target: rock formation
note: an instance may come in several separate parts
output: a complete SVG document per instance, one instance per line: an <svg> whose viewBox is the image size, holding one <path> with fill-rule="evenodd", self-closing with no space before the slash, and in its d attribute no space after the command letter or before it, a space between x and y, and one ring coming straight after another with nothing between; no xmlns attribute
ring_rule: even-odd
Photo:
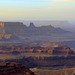
<svg viewBox="0 0 75 75"><path fill-rule="evenodd" d="M23 46L17 46L11 45L7 45L5 46L0 46L0 53L10 53L14 54L27 53L40 53L54 55L75 55L75 52L68 47L64 45L56 47L49 47L47 48L38 46L36 47L31 47L27 46L29 47Z"/></svg>
<svg viewBox="0 0 75 75"><path fill-rule="evenodd" d="M46 26L44 26L36 27L32 21L29 26L27 26L21 22L0 22L0 41L3 41L4 43L2 44L5 44L5 41L6 39L8 43L11 42L13 44L12 38L15 42L15 39L17 42L16 43L20 42L22 44L23 43L29 45L29 41L30 43L33 42L41 42L41 44L44 40L44 42L46 41L49 42L47 41L52 42L54 41L55 43L58 39L58 41L63 40L64 37L66 40L66 37L69 37L65 34L69 33L67 34L72 34L71 33L67 31L60 28L56 28L50 25ZM59 34L62 34L62 38L61 40L61 35ZM67 39L69 39L71 36L69 35L70 37L68 38ZM17 37L18 39L15 38ZM55 38L56 36L56 40Z"/></svg>
<svg viewBox="0 0 75 75"><path fill-rule="evenodd" d="M52 33L61 33L68 32L62 29L59 29L52 26L51 25L47 26L35 27L34 23L31 22L29 27L28 27L22 23L20 22L0 22L1 29L4 29L3 30L3 34L4 32L7 33L12 33L10 34L14 33L20 35L24 34L22 35L26 35L30 34L28 35L32 34L36 35L35 34L39 35L37 34L42 35L43 35L43 32L45 36L46 34L49 35ZM1 33L1 30L0 31Z"/></svg>
<svg viewBox="0 0 75 75"><path fill-rule="evenodd" d="M60 55L58 54L62 55L60 54L69 55L71 54L71 55L75 54L73 50L72 50L68 47L64 45L65 46L61 46L54 48L54 54L57 54Z"/></svg>
<svg viewBox="0 0 75 75"><path fill-rule="evenodd" d="M5 63L0 63L0 75L35 75L33 72L23 65L13 62L8 63L10 62L3 62Z"/></svg>
<svg viewBox="0 0 75 75"><path fill-rule="evenodd" d="M1 22L0 24L2 32L1 30L0 33L0 41L2 38L9 39L10 39L12 35L13 34L6 33L5 31L5 27L4 22Z"/></svg>

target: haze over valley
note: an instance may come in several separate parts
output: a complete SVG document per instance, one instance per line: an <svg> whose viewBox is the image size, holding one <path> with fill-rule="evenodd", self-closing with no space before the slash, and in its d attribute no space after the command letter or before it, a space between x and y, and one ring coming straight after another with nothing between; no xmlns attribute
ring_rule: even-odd
<svg viewBox="0 0 75 75"><path fill-rule="evenodd" d="M34 45L36 42L36 45L39 45L45 43L55 43L61 45L63 44L64 45L70 46L71 48L75 48L74 46L75 42L74 44L75 38L74 34L75 34L74 32L68 31L59 27L55 27L51 25L48 25L36 27L32 21L29 26L27 26L21 22L0 22L0 30L1 34L0 39L1 43L0 44L8 44L6 43L11 44L21 44L30 45ZM3 24L3 28L2 26Z"/></svg>
<svg viewBox="0 0 75 75"><path fill-rule="evenodd" d="M75 15L75 0L0 0L0 75L75 75Z"/></svg>

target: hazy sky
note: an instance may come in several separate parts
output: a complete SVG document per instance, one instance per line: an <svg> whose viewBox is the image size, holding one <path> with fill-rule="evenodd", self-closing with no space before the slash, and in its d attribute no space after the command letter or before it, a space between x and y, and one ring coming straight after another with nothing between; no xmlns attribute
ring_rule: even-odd
<svg viewBox="0 0 75 75"><path fill-rule="evenodd" d="M68 20L70 21L75 20L75 0L0 0L0 20L4 21L11 20L11 21L14 20L32 20L30 19L35 20L39 20L37 19L44 20Z"/></svg>

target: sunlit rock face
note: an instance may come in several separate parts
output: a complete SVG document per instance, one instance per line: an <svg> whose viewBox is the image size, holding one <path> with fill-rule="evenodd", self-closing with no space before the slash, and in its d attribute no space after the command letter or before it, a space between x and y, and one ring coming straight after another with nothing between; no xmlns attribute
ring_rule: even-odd
<svg viewBox="0 0 75 75"><path fill-rule="evenodd" d="M5 34L0 34L0 40L4 39L2 38L9 39L10 39L12 35L13 34L7 34L9 33Z"/></svg>
<svg viewBox="0 0 75 75"><path fill-rule="evenodd" d="M47 44L42 44L41 47L46 47L44 48L49 47L58 47L60 45L53 43L45 43Z"/></svg>
<svg viewBox="0 0 75 75"><path fill-rule="evenodd" d="M5 33L4 27L4 23L2 22L0 22L0 33L4 33L3 34Z"/></svg>
<svg viewBox="0 0 75 75"><path fill-rule="evenodd" d="M62 46L61 46L54 48L54 54L59 54L62 55L60 54L70 55L75 54L73 50L72 50L68 47L64 45Z"/></svg>
<svg viewBox="0 0 75 75"><path fill-rule="evenodd" d="M2 53L6 54L4 53L8 54L6 53L10 54L10 53L14 55L17 55L21 53L39 53L43 54L56 55L68 55L66 56L71 55L75 55L75 52L67 46L61 45L63 46L53 47L48 48L50 47L46 48L42 47L39 46L35 47L28 47L30 46L26 47L26 46L21 47L21 45L17 46L12 45L8 45L4 46L0 45L0 53Z"/></svg>
<svg viewBox="0 0 75 75"><path fill-rule="evenodd" d="M10 62L2 62L4 63L0 63L0 75L35 75L33 72L23 65L13 62L8 63Z"/></svg>
<svg viewBox="0 0 75 75"><path fill-rule="evenodd" d="M6 33L5 30L4 22L0 22L0 40L3 38L7 39L11 38L12 34Z"/></svg>

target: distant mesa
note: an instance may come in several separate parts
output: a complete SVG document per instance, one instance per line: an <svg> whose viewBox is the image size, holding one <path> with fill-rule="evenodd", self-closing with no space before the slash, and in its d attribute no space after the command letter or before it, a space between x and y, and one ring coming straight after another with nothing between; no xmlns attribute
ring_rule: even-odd
<svg viewBox="0 0 75 75"><path fill-rule="evenodd" d="M20 22L3 22L5 23L0 23L1 29L4 29L6 33L11 33L22 34L26 34L27 32L27 34L31 33L32 35L33 33L33 31L35 34L38 32L38 34L43 33L45 34L48 33L46 34L55 33L63 33L68 32L60 28L56 28L50 25L46 26L36 27L35 26L33 22L30 23L29 27L28 27L22 23ZM32 32L29 28L34 28ZM38 30L36 31L35 32L34 31L34 30ZM0 29L0 31L1 31L1 30ZM29 32L29 33L28 33L28 32ZM44 33L44 32L45 32L45 33Z"/></svg>
<svg viewBox="0 0 75 75"><path fill-rule="evenodd" d="M15 36L12 35L14 34L9 31L10 32L7 32L8 30L9 29L11 30L12 28L13 27L9 28L7 28L7 26L5 22L0 22L0 39L1 41L5 40L3 41L8 40L9 40L13 39L13 41L15 37ZM10 22L9 23L10 25ZM9 26L8 25L8 27L9 27ZM14 37L14 38L13 38L13 37Z"/></svg>
<svg viewBox="0 0 75 75"><path fill-rule="evenodd" d="M30 22L30 23L29 27L32 28L36 27L35 26L33 22Z"/></svg>
<svg viewBox="0 0 75 75"><path fill-rule="evenodd" d="M65 34L70 32L64 30L60 28L56 28L50 25L46 26L44 26L36 27L33 22L32 23L31 21L29 26L27 26L21 22L0 22L0 40L3 40L1 41L5 40L4 41L7 40L9 41L16 40L19 42L23 42L22 43L25 41L23 40L28 41L24 39L28 38L28 40L31 40L31 42L33 38L29 38L30 37L38 36L36 37L38 38L34 38L36 42L36 39L39 39L37 41L41 39L42 37L40 36L44 36L44 37L45 39L45 40L48 38L45 38L46 37L53 35L59 34L57 35L61 34Z"/></svg>
<svg viewBox="0 0 75 75"><path fill-rule="evenodd" d="M51 25L46 25L48 26L41 26L41 28L55 28Z"/></svg>

